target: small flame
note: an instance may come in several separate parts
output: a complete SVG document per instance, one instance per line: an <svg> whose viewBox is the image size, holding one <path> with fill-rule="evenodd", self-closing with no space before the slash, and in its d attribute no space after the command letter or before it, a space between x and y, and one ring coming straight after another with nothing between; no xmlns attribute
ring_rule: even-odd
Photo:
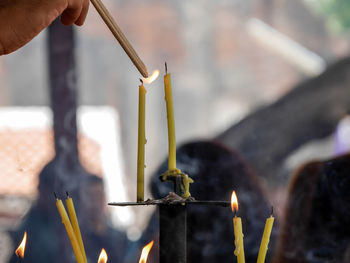
<svg viewBox="0 0 350 263"><path fill-rule="evenodd" d="M146 263L147 261L148 255L153 245L154 241L151 241L150 243L145 246L142 250L140 258L139 263Z"/></svg>
<svg viewBox="0 0 350 263"><path fill-rule="evenodd" d="M18 257L23 258L24 258L25 249L26 245L27 236L27 232L25 231L23 238L20 244L16 250L15 253Z"/></svg>
<svg viewBox="0 0 350 263"><path fill-rule="evenodd" d="M149 84L153 82L153 81L157 79L160 73L161 72L157 69L158 70L154 70L152 74L152 75L147 78L145 78L143 79L145 83Z"/></svg>
<svg viewBox="0 0 350 263"><path fill-rule="evenodd" d="M236 211L237 213L238 209L238 201L237 196L235 191L233 191L231 197L231 207L233 212Z"/></svg>
<svg viewBox="0 0 350 263"><path fill-rule="evenodd" d="M108 259L107 253L106 252L104 248L102 248L102 249L99 256L98 263L106 263Z"/></svg>

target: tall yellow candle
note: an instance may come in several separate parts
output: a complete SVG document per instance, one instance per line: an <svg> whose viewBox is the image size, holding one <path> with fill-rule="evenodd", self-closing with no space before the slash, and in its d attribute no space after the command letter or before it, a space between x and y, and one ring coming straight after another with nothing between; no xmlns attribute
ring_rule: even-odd
<svg viewBox="0 0 350 263"><path fill-rule="evenodd" d="M234 244L235 242L235 248L234 253L237 258L237 262L240 263L244 263L245 261L244 248L243 237L244 237L242 229L242 223L241 218L236 216L236 213L233 219L234 231L235 239ZM233 213L238 211L238 200L235 191L233 191L231 198L231 205Z"/></svg>
<svg viewBox="0 0 350 263"><path fill-rule="evenodd" d="M138 147L137 170L137 202L141 202L144 201L144 179L145 157L145 145L146 141L145 132L145 104L146 90L143 84L143 82L141 79L141 84L139 87L139 105L138 128Z"/></svg>
<svg viewBox="0 0 350 263"><path fill-rule="evenodd" d="M266 222L265 226L261 243L258 256L257 263L264 263L268 248L268 246L273 225L274 221L274 218L272 212L271 215L266 221Z"/></svg>
<svg viewBox="0 0 350 263"><path fill-rule="evenodd" d="M241 218L236 216L235 215L233 219L235 238L235 248L234 253L237 258L237 262L239 263L243 263L245 262L244 247L243 239L244 235L243 235Z"/></svg>
<svg viewBox="0 0 350 263"><path fill-rule="evenodd" d="M84 259L84 262L87 263L86 255L84 246L83 242L79 225L75 210L74 204L72 198L69 197L68 192L66 202L67 207L70 220L77 240L79 244L80 251Z"/></svg>
<svg viewBox="0 0 350 263"><path fill-rule="evenodd" d="M176 170L176 148L175 127L174 113L173 106L172 88L171 79L171 74L167 72L167 66L165 63L166 69L166 73L164 77L164 82L165 96L167 113L168 131L168 138L169 146L168 153L169 151L168 170L171 171Z"/></svg>
<svg viewBox="0 0 350 263"><path fill-rule="evenodd" d="M62 224L63 223L65 227L75 255L76 259L78 263L84 263L84 259L80 250L79 244L76 237L72 226L68 217L67 213L61 200L57 198L56 199L56 204L57 208L62 220Z"/></svg>

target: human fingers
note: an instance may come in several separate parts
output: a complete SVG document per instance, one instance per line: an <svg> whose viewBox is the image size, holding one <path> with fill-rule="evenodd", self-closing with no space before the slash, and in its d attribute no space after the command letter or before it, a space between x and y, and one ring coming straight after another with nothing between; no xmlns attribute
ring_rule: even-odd
<svg viewBox="0 0 350 263"><path fill-rule="evenodd" d="M89 2L91 1L87 0L84 0L82 9L81 13L79 17L75 22L76 25L80 26L84 24L88 11L89 7Z"/></svg>
<svg viewBox="0 0 350 263"><path fill-rule="evenodd" d="M79 17L80 17L83 7L83 1L85 0L68 0L68 5L66 9L64 11L61 16L61 20L62 24L67 25L71 25L76 22Z"/></svg>

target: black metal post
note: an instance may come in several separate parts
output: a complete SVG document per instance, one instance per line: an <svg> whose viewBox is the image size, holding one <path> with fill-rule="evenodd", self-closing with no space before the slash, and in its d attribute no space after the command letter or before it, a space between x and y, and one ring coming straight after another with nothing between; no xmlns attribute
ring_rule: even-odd
<svg viewBox="0 0 350 263"><path fill-rule="evenodd" d="M72 26L67 27L61 24L58 18L49 26L48 39L49 71L51 106L53 113L53 118L55 150L56 154L50 165L54 167L53 171L55 178L55 191L62 194L67 191L74 197L76 206L79 207L80 203L80 197L78 193L78 189L82 179L87 174L80 163L78 153L77 128L76 118L77 104L77 70L75 56L75 34Z"/></svg>
<svg viewBox="0 0 350 263"><path fill-rule="evenodd" d="M65 156L70 155L67 159L69 166L75 166L78 161L77 138L76 110L77 108L77 82L75 56L75 35L72 26L68 27L61 24L59 20L55 20L49 28L48 40L49 48L49 65L51 100L54 122L54 138L56 155L61 155Z"/></svg>
<svg viewBox="0 0 350 263"><path fill-rule="evenodd" d="M159 255L160 263L186 263L186 254L187 219L186 204L178 204L174 205L170 204L159 205L159 227L160 231L159 236ZM176 176L173 181L174 185L174 190L176 194L181 195L181 191L180 187L181 181L181 176Z"/></svg>
<svg viewBox="0 0 350 263"><path fill-rule="evenodd" d="M186 263L186 221L187 217L186 209L186 205L159 205L159 216L160 224L159 243L160 263Z"/></svg>

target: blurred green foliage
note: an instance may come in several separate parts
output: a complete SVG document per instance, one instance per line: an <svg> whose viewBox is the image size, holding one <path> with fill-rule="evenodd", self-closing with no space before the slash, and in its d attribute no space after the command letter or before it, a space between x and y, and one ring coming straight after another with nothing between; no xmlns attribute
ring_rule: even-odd
<svg viewBox="0 0 350 263"><path fill-rule="evenodd" d="M340 31L346 31L350 30L350 0L317 0L313 3L317 4L321 12L327 17L329 25L331 29L339 32Z"/></svg>

